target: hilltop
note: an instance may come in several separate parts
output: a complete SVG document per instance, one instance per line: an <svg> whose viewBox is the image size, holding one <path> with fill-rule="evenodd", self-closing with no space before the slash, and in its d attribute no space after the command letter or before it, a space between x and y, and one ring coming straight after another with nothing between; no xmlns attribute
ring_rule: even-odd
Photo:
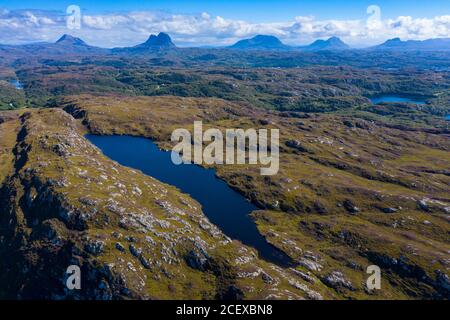
<svg viewBox="0 0 450 320"><path fill-rule="evenodd" d="M277 37L268 35L258 35L250 39L241 40L228 48L236 49L257 50L285 50L290 48L290 47L282 43Z"/></svg>
<svg viewBox="0 0 450 320"><path fill-rule="evenodd" d="M56 44L62 45L73 46L88 46L82 39L66 34L64 34L61 38L56 41Z"/></svg>
<svg viewBox="0 0 450 320"><path fill-rule="evenodd" d="M115 48L111 51L118 53L124 53L128 52L135 53L145 53L153 51L162 51L166 50L177 49L171 38L168 34L162 32L157 35L151 34L146 42L137 45L132 47Z"/></svg>
<svg viewBox="0 0 450 320"><path fill-rule="evenodd" d="M310 51L321 51L328 50L332 51L339 50L346 50L351 48L339 38L337 37L332 37L326 40L317 40L311 44L307 46L303 47L300 47L301 50Z"/></svg>

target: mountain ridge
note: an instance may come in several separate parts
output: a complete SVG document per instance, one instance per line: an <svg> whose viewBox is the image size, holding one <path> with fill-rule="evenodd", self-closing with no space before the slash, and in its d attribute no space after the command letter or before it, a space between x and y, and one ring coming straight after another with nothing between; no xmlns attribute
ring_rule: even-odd
<svg viewBox="0 0 450 320"><path fill-rule="evenodd" d="M133 46L110 48L105 48L89 45L83 39L68 34L64 34L55 42L38 42L18 45L0 44L3 49L8 48L18 49L22 48L27 49L31 48L41 50L45 49L58 48L60 49L62 45L70 47L75 50L96 50L106 52L138 51L178 49L171 39L170 35L161 31L158 35L151 34L145 42ZM193 46L188 48L201 49L228 49L255 50L278 50L301 51L324 51L328 50L332 51L354 49L347 44L338 37L332 36L326 40L320 39L316 40L308 45L288 45L282 42L278 37L271 35L264 35L260 34L248 39L241 39L232 45L225 47L216 46L198 47ZM402 40L398 37L387 40L381 44L359 49L382 50L402 50L435 51L446 51L450 50L450 38L437 38L421 40Z"/></svg>
<svg viewBox="0 0 450 320"><path fill-rule="evenodd" d="M322 40L320 39L315 41L309 45L304 47L300 47L302 50L311 51L336 50L344 50L351 49L349 48L351 47L344 42L339 38L335 36L331 37L326 40Z"/></svg>
<svg viewBox="0 0 450 320"><path fill-rule="evenodd" d="M424 50L428 51L433 50L450 50L450 38L438 38L422 40L409 40L403 41L399 37L393 38L388 40L381 44L370 48L376 50Z"/></svg>
<svg viewBox="0 0 450 320"><path fill-rule="evenodd" d="M113 48L112 51L115 52L119 52L144 53L150 51L160 51L177 49L176 45L172 41L171 37L167 33L161 32L158 35L152 34L149 37L145 42L131 47Z"/></svg>
<svg viewBox="0 0 450 320"><path fill-rule="evenodd" d="M258 49L275 50L290 49L291 47L284 44L277 37L269 35L257 35L252 38L240 40L227 48L244 50L247 49L254 50Z"/></svg>

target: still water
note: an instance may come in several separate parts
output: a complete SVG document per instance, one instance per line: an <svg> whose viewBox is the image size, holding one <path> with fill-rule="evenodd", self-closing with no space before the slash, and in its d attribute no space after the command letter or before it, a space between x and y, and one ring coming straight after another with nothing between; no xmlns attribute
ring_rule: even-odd
<svg viewBox="0 0 450 320"><path fill-rule="evenodd" d="M374 104L386 102L397 103L406 103L417 104L421 105L427 103L423 100L418 99L420 98L415 98L402 96L392 95L383 95L381 96L377 96L370 98L371 102Z"/></svg>
<svg viewBox="0 0 450 320"><path fill-rule="evenodd" d="M10 80L10 84L12 84L16 89L21 90L23 89L23 85L19 82L21 81L16 80L12 80L11 82Z"/></svg>
<svg viewBox="0 0 450 320"><path fill-rule="evenodd" d="M258 208L251 203L244 197L232 189L223 181L216 178L214 169L207 169L191 164L174 165L171 160L171 152L160 150L155 143L148 139L128 136L108 136L86 135L88 140L102 150L103 153L111 159L125 166L140 170L145 174L178 188L183 192L188 194L200 203L206 216L228 236L254 248L259 252L260 257L268 261L284 267L292 265L292 261L287 255L268 243L258 231L249 214Z"/></svg>

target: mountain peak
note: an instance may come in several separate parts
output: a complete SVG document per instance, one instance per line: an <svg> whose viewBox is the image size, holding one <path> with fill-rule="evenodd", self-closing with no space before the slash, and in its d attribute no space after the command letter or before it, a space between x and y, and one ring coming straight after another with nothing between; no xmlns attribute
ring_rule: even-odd
<svg viewBox="0 0 450 320"><path fill-rule="evenodd" d="M59 44L63 44L78 45L86 45L86 43L82 40L80 38L74 37L70 35L66 34L65 34L55 43Z"/></svg>
<svg viewBox="0 0 450 320"><path fill-rule="evenodd" d="M327 40L326 41L326 42L331 43L345 43L338 37L335 36L331 37Z"/></svg>
<svg viewBox="0 0 450 320"><path fill-rule="evenodd" d="M400 45L404 42L398 37L390 39L389 39L383 44L388 46L393 45Z"/></svg>
<svg viewBox="0 0 450 320"><path fill-rule="evenodd" d="M273 42L281 43L281 42L277 37L270 35L257 35L252 38L252 39L256 41L275 41Z"/></svg>
<svg viewBox="0 0 450 320"><path fill-rule="evenodd" d="M284 49L288 47L282 43L277 37L270 35L257 35L252 38L241 40L231 46L231 48L240 49Z"/></svg>
<svg viewBox="0 0 450 320"><path fill-rule="evenodd" d="M168 48L175 47L175 45L172 41L169 35L163 32L161 32L157 35L151 34L147 41L143 44L143 46L148 47L153 47Z"/></svg>
<svg viewBox="0 0 450 320"><path fill-rule="evenodd" d="M342 50L349 49L349 46L340 39L339 37L333 36L326 40L317 40L308 46L304 47L305 50L317 51L326 50Z"/></svg>

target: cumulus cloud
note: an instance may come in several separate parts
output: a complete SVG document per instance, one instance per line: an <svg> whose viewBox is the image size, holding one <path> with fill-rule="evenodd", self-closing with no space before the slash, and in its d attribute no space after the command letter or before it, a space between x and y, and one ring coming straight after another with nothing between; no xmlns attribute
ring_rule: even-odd
<svg viewBox="0 0 450 320"><path fill-rule="evenodd" d="M170 34L178 45L228 45L240 39L258 34L268 34L277 36L288 44L299 45L308 43L318 38L325 38L333 36L339 36L347 42L356 46L372 45L394 37L399 37L405 40L410 39L422 39L442 37L450 37L450 15L439 16L432 18L415 18L408 16L400 16L394 19L381 19L375 14L366 19L356 20L319 20L311 16L298 16L289 21L253 23L242 20L230 19L219 16L212 16L206 12L195 15L173 14L145 11L91 15L82 15L81 22L81 30L69 30L66 25L66 14L59 12L32 10L10 11L0 8L0 43L11 44L38 41L54 41L65 32L81 37L93 45L109 47L134 45L145 40L151 33L166 32Z"/></svg>

